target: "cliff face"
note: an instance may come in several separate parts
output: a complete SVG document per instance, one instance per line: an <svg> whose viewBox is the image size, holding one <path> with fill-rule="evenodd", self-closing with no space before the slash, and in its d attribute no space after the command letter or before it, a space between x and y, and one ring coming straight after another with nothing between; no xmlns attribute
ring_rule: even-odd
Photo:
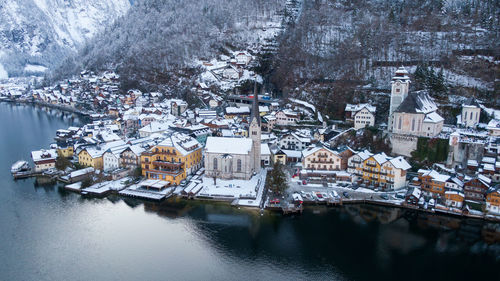
<svg viewBox="0 0 500 281"><path fill-rule="evenodd" d="M18 0L0 0L0 78L7 76L15 76L42 73L50 65L60 63L63 58L74 52L89 39L109 25L117 18L126 14L131 5L129 0Z"/></svg>

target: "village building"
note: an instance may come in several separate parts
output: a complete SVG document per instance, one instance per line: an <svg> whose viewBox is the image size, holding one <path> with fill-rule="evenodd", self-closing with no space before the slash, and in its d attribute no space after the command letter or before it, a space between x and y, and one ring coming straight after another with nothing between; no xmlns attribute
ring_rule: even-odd
<svg viewBox="0 0 500 281"><path fill-rule="evenodd" d="M250 123L248 131L249 138L208 137L204 151L205 163L205 175L209 177L228 179L243 179L247 180L251 178L254 173L260 172L261 166L261 123L257 98L256 85L254 87L254 97L250 119Z"/></svg>
<svg viewBox="0 0 500 281"><path fill-rule="evenodd" d="M120 157L121 167L131 170L137 169L140 165L140 157L141 153L145 151L145 149L139 145L131 145L124 150L120 153Z"/></svg>
<svg viewBox="0 0 500 281"><path fill-rule="evenodd" d="M346 121L353 122L355 129L359 129L364 128L368 126L375 126L375 119L376 107L369 105L371 104L364 103L362 104L347 104L345 109L345 113Z"/></svg>
<svg viewBox="0 0 500 281"><path fill-rule="evenodd" d="M442 131L444 120L437 112L436 114L437 107L433 100L427 93L421 92L414 92L409 94L403 102L393 113L393 123L392 132L396 134L408 135L422 137L435 137Z"/></svg>
<svg viewBox="0 0 500 281"><path fill-rule="evenodd" d="M299 150L301 151L305 149L311 144L311 140L310 137L308 137L302 136L296 133L291 133L283 135L279 141L279 145L281 149L290 150Z"/></svg>
<svg viewBox="0 0 500 281"><path fill-rule="evenodd" d="M275 114L276 120L275 124L281 126L287 126L296 124L299 119L299 114L293 111L289 110L285 109L287 110L281 110L279 111Z"/></svg>
<svg viewBox="0 0 500 281"><path fill-rule="evenodd" d="M202 158L202 148L199 142L193 138L184 134L176 132L171 134L164 140L152 148L148 151L141 154L141 166L143 176L147 179L151 179L167 181L174 185L179 185L182 180L186 179L187 175L192 174L201 168Z"/></svg>
<svg viewBox="0 0 500 281"><path fill-rule="evenodd" d="M450 179L450 176L441 174L435 170L431 170L419 169L418 172L418 181L424 194L427 196L435 198L444 198L445 190L446 192L445 186L446 182Z"/></svg>
<svg viewBox="0 0 500 281"><path fill-rule="evenodd" d="M472 179L465 182L464 186L465 200L470 201L477 202L481 202L481 203L485 201L485 196L487 191L490 187L491 183L490 179L482 175L477 175Z"/></svg>
<svg viewBox="0 0 500 281"><path fill-rule="evenodd" d="M341 158L338 153L327 148L323 146L318 146L306 149L302 151L302 165L304 169L313 170L322 170L326 171L341 170Z"/></svg>
<svg viewBox="0 0 500 281"><path fill-rule="evenodd" d="M485 210L489 213L500 215L500 185L495 186L497 187L493 187L489 189L486 193L486 203Z"/></svg>
<svg viewBox="0 0 500 281"><path fill-rule="evenodd" d="M479 123L481 111L480 105L474 97L469 97L462 105L462 109L461 113L457 118L457 125L462 126L468 128L475 128Z"/></svg>
<svg viewBox="0 0 500 281"><path fill-rule="evenodd" d="M388 127L390 131L393 126L393 113L398 109L401 104L406 98L408 96L410 83L411 83L408 72L404 67L399 67L396 72L394 76L391 81L391 94L389 114Z"/></svg>
<svg viewBox="0 0 500 281"><path fill-rule="evenodd" d="M41 149L43 150L32 151L31 153L31 157L35 167L34 171L37 172L41 172L50 169L55 168L56 158L57 160L57 152L55 149L51 149L47 150Z"/></svg>
<svg viewBox="0 0 500 281"><path fill-rule="evenodd" d="M348 161L348 166L354 173L360 182L373 188L379 187L383 190L394 190L402 188L406 185L406 173L411 167L407 161L401 156L394 158L388 156L384 153L380 153L374 155L366 151L357 153L350 157Z"/></svg>
<svg viewBox="0 0 500 281"><path fill-rule="evenodd" d="M464 194L463 192L455 191L445 191L444 195L445 203L445 204L447 207L460 209L463 207L464 198L465 200Z"/></svg>

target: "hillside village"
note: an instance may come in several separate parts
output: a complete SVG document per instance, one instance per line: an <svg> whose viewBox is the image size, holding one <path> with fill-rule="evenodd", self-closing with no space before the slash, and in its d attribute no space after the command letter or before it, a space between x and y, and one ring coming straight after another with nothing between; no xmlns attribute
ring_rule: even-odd
<svg viewBox="0 0 500 281"><path fill-rule="evenodd" d="M223 200L237 206L277 209L286 213L301 211L303 204L340 204L351 201L367 200L433 212L438 212L500 219L500 111L484 107L480 101L472 97L464 102L455 124L446 124L435 101L426 91L412 91L410 73L403 67L397 69L391 80L390 108L384 122L376 122L377 107L369 103L345 104L345 119L328 121L310 102L293 98L279 99L266 92L261 77L250 70L254 58L249 51L234 51L231 56L221 55L218 59L199 62L205 70L192 88L195 104L170 93L142 92L136 89L120 90L119 75L110 71L98 74L84 71L77 77L50 87L33 89L18 83L0 85L1 101L32 103L72 112L85 117L88 123L81 127L62 128L55 133L54 144L31 153L32 170L12 170L14 177L38 176L55 178L65 183L65 188L85 195L102 196L112 193L145 199L158 200L174 196L204 200ZM283 171L282 190L271 190L267 184L277 177L277 171ZM378 141L389 147L386 151L370 151L371 144ZM241 91L238 86L248 80L254 81L253 90ZM480 123L481 112L487 112L492 118L486 123ZM359 142L371 131L377 132L365 142Z"/></svg>

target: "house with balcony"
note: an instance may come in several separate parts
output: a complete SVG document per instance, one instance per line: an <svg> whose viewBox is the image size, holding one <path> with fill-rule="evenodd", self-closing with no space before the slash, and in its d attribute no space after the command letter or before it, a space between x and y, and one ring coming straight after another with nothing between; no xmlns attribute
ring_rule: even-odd
<svg viewBox="0 0 500 281"><path fill-rule="evenodd" d="M465 182L464 185L465 200L470 201L484 203L486 194L491 185L491 180L485 176L480 174Z"/></svg>
<svg viewBox="0 0 500 281"><path fill-rule="evenodd" d="M425 195L430 197L437 198L444 198L445 193L446 189L445 190L446 183L450 178L450 176L442 174L434 170L418 169L418 183L420 184L421 188Z"/></svg>
<svg viewBox="0 0 500 281"><path fill-rule="evenodd" d="M495 186L497 187L493 187L489 189L486 193L486 203L485 210L491 214L500 215L500 185Z"/></svg>
<svg viewBox="0 0 500 281"><path fill-rule="evenodd" d="M151 179L167 181L172 184L177 185L189 175L195 172L201 167L202 159L202 148L200 144L196 139L184 134L176 132L171 134L164 140L149 150L141 154L141 166L143 176L147 179Z"/></svg>
<svg viewBox="0 0 500 281"><path fill-rule="evenodd" d="M365 150L366 151L359 152L350 157L348 161L348 172L350 171L357 176L356 177L359 183L364 184L371 188L379 188L383 190L393 190L403 188L406 184L406 173L411 167L409 163L401 156L393 158L388 156L384 153L373 154Z"/></svg>

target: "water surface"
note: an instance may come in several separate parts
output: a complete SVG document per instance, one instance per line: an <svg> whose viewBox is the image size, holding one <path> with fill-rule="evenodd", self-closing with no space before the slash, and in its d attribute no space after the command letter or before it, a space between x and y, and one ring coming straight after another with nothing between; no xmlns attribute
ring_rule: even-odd
<svg viewBox="0 0 500 281"><path fill-rule="evenodd" d="M301 217L284 217L274 214L260 215L256 212L235 209L223 204L208 204L192 201L170 200L158 204L114 197L106 199L83 199L76 194L66 192L56 186L36 185L33 179L13 181L9 173L11 163L21 159L29 160L29 151L46 147L52 142L56 130L81 123L78 119L58 111L31 106L0 103L0 280L451 280L463 280L500 279L500 229L498 224L411 212L393 208L385 208L367 205L330 209L322 208L308 209Z"/></svg>

